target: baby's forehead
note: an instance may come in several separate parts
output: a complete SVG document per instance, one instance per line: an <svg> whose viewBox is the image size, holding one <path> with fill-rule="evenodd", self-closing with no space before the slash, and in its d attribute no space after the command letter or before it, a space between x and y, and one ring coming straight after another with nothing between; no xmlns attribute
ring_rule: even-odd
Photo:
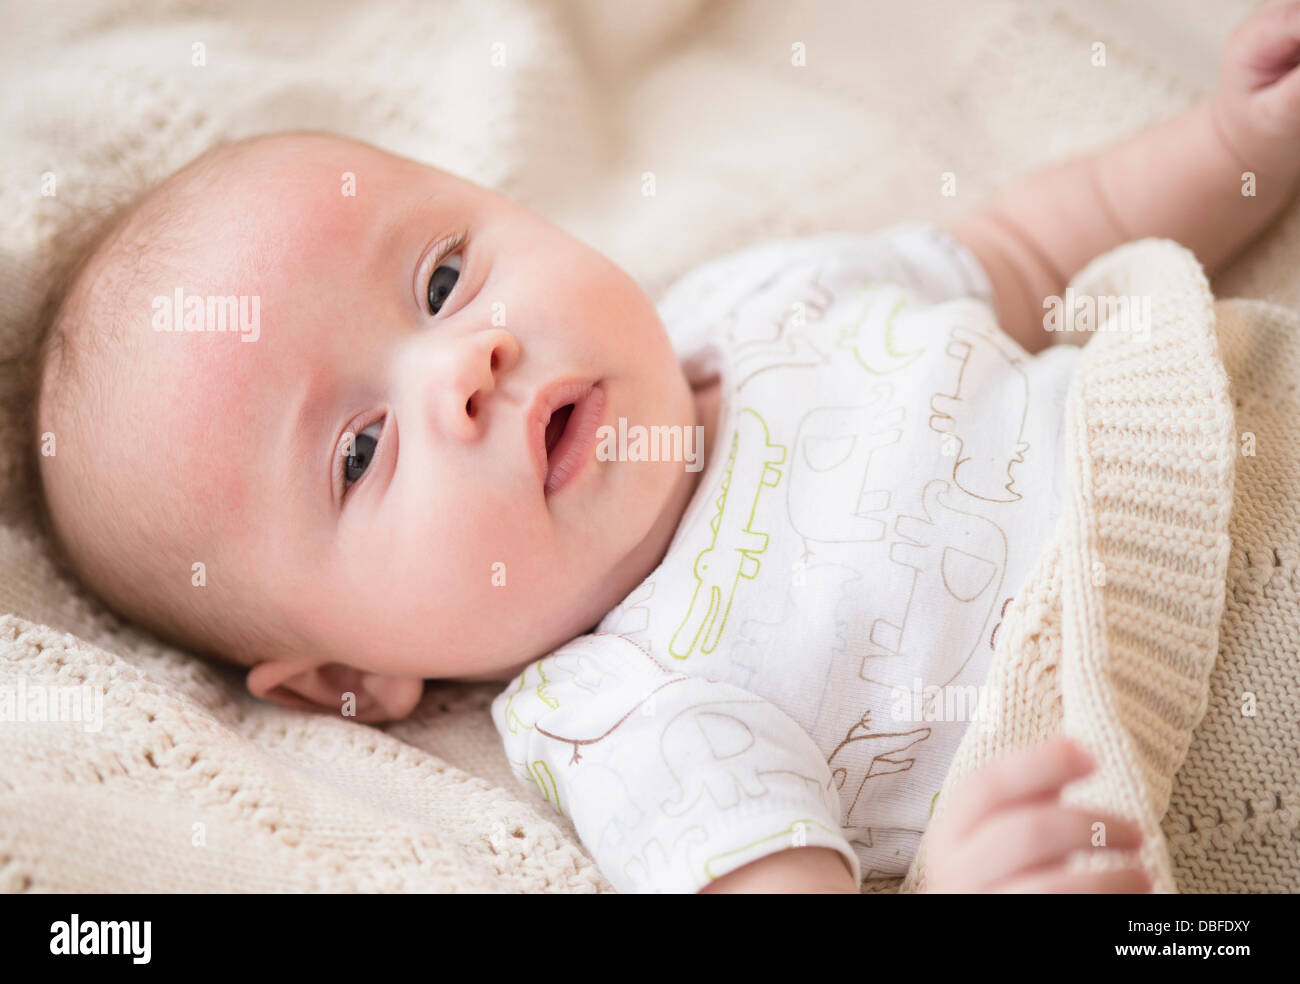
<svg viewBox="0 0 1300 984"><path fill-rule="evenodd" d="M377 314L372 308L400 268L392 245L412 237L410 216L439 202L453 207L462 189L453 176L365 145L308 135L264 140L223 148L142 208L113 262L131 273L106 279L94 303L111 305L126 343L113 346L114 373L136 378L149 403L189 409L167 427L180 455L190 457L210 450L228 453L219 435L204 434L203 419L221 420L247 434L262 433L270 406L289 402L302 380L323 365L339 362L339 347L355 351L356 338L345 329ZM233 330L235 321L256 316L260 326L256 336ZM224 312L226 332L207 323ZM186 330L192 311L203 330Z"/></svg>
<svg viewBox="0 0 1300 984"><path fill-rule="evenodd" d="M254 508L257 496L239 462L260 468L262 445L277 436L278 408L312 370L316 339L307 337L331 306L330 293L346 289L320 265L345 267L348 251L374 240L375 210L357 208L338 193L339 154L348 147L256 147L212 163L212 170L184 189L170 189L137 215L86 298L86 318L102 323L94 333L113 337L81 348L83 366L109 398L99 427L133 443L149 445L160 483L181 487L211 524ZM257 338L236 329L254 319L258 322ZM370 160L375 154L362 147L355 158Z"/></svg>
<svg viewBox="0 0 1300 984"><path fill-rule="evenodd" d="M457 183L439 171L348 141L305 138L258 142L217 156L189 188L160 200L154 219L165 234L135 236L136 246L155 252L122 299L129 307L122 320L132 339L118 350L114 374L135 379L133 403L117 409L140 425L143 405L156 417L155 437L166 440L171 463L187 486L202 486L214 512L247 512L278 501L257 483L270 476L244 473L232 461L278 462L287 411L310 378L320 379L356 355L357 337L351 329L380 314L374 307L393 296L387 287L404 268L392 246L410 237L414 202L453 201ZM184 329L191 309L208 330L213 315L225 310L227 331ZM257 318L257 333L234 331L234 322Z"/></svg>
<svg viewBox="0 0 1300 984"><path fill-rule="evenodd" d="M181 353L200 350L209 358L249 361L251 353L192 344L192 331L171 333L155 314L171 300L184 304L202 300L210 314L214 297L227 300L214 309L220 314L232 299L259 298L262 313L287 323L295 312L311 310L314 296L329 292L338 282L336 273L357 270L359 258L378 258L387 233L402 217L394 198L372 192L364 203L340 191L341 183L356 183L342 165L362 166L372 177L382 170L391 180L375 182L392 188L392 172L409 163L364 146L335 140L259 141L246 148L226 149L191 186L161 198L120 249L133 255L118 259L136 271L129 293L129 323L135 326L140 346Z"/></svg>

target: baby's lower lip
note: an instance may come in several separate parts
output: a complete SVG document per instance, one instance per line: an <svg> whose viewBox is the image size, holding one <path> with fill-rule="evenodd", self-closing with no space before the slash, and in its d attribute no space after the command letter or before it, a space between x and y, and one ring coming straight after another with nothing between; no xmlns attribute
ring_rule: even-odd
<svg viewBox="0 0 1300 984"><path fill-rule="evenodd" d="M584 470L589 460L594 457L597 430L603 419L607 398L603 388L598 382L582 397L575 402L563 433L548 457L544 490L548 497L571 484Z"/></svg>

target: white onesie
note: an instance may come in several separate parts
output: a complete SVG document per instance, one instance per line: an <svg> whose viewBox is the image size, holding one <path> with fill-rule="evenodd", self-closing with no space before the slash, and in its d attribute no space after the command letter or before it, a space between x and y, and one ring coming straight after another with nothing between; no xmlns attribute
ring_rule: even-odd
<svg viewBox="0 0 1300 984"><path fill-rule="evenodd" d="M763 855L803 845L838 849L859 880L905 873L963 732L988 720L983 685L1000 621L1060 512L1064 398L1078 349L1060 344L1031 357L995 323L990 282L971 252L935 226L903 223L872 235L834 234L769 242L712 260L675 282L657 306L690 381L722 374L718 428L703 475L660 565L589 633L532 663L493 702L492 713L514 772L569 818L602 872L620 892L689 892Z"/></svg>

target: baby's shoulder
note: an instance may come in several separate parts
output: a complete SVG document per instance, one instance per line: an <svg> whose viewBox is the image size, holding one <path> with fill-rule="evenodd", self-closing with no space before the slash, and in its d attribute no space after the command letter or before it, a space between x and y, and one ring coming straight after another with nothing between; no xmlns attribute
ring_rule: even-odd
<svg viewBox="0 0 1300 984"><path fill-rule="evenodd" d="M973 253L944 230L927 222L899 222L872 232L831 232L771 239L722 253L693 267L671 282L656 304L664 321L688 320L705 312L711 317L767 291L791 287L804 276L812 279L832 277L841 280L890 282L911 289L922 298L937 302L966 296L991 302L992 291L986 275Z"/></svg>

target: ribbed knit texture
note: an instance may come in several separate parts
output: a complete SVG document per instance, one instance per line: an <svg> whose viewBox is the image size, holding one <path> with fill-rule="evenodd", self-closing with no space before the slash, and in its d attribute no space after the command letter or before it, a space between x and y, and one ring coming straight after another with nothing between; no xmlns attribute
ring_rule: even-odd
<svg viewBox="0 0 1300 984"><path fill-rule="evenodd" d="M653 296L691 265L768 236L872 230L905 218L946 224L1031 167L1100 145L1173 113L1214 86L1222 40L1253 2L1112 4L1097 0L961 5L827 3L618 5L517 0L284 5L255 0L90 0L75 4L13 6L0 41L0 213L0 395L29 394L21 356L33 341L32 311L52 256L51 233L83 222L80 211L154 182L217 139L288 127L328 128L449 169L515 197L624 265ZM430 684L412 719L379 729L254 701L237 673L198 662L123 624L54 570L32 520L32 490L18 466L20 414L0 412L0 608L0 687L87 682L104 687L104 730L92 735L65 725L0 723L0 891L611 891L566 822L512 777L486 709L497 686ZM1016 633L1000 632L999 672L1024 705L997 740L1011 748L1059 731L1092 735L1107 777L1090 795L1150 818L1169 799L1149 861L1187 891L1297 891L1297 513L1300 455L1293 436L1300 327L1294 313L1244 302L1219 303L1217 332L1234 391L1238 429L1257 433L1258 455L1238 460L1225 599L1217 627L1212 619L1223 490L1194 484L1231 471L1187 453L1221 446L1215 387L1208 335L1155 359L1095 337L1084 401L1070 408L1101 428L1075 447L1069 556L1046 544L1038 576L1016 597ZM1300 304L1300 208L1294 206L1222 278L1219 292ZM1171 283L1206 302L1198 277L1144 249L1129 261L1157 256ZM1174 378L1166 357L1186 359L1207 387L1194 392ZM1151 499L1133 512L1118 489L1133 487ZM1108 45L1104 70L1087 60L1095 40ZM1092 560L1106 564L1106 586L1087 583ZM958 196L939 194L943 172L957 175ZM1148 384L1139 414L1126 380ZM1256 695L1257 717L1241 715L1244 692ZM206 67L191 65L193 43L206 44ZM57 177L57 196L40 196L45 173ZM989 751L971 746L964 769ZM1216 627L1219 659L1206 659Z"/></svg>
<svg viewBox="0 0 1300 984"><path fill-rule="evenodd" d="M1226 375L1217 354L1212 296L1192 253L1169 241L1149 240L1118 248L1092 262L1074 281L1077 293L1152 298L1150 331L1117 331L1108 321L1083 350L1067 404L1066 497L1053 546L1012 604L1001 630L988 683L1000 705L996 728L968 730L935 806L941 812L956 781L994 756L1066 733L1090 749L1100 765L1092 775L1066 789L1065 802L1139 820L1146 838L1141 858L1159 892L1177 890L1160 824L1193 730L1204 714L1223 607L1236 444ZM925 890L925 840L903 889Z"/></svg>
<svg viewBox="0 0 1300 984"><path fill-rule="evenodd" d="M1300 312L1257 301L1227 300L1216 303L1216 334L1231 383L1239 451L1237 460L1225 607L1219 626L1219 657L1209 680L1207 713L1195 729L1185 760L1175 778L1169 808L1162 823L1179 889L1186 892L1300 892L1300 431Z"/></svg>

